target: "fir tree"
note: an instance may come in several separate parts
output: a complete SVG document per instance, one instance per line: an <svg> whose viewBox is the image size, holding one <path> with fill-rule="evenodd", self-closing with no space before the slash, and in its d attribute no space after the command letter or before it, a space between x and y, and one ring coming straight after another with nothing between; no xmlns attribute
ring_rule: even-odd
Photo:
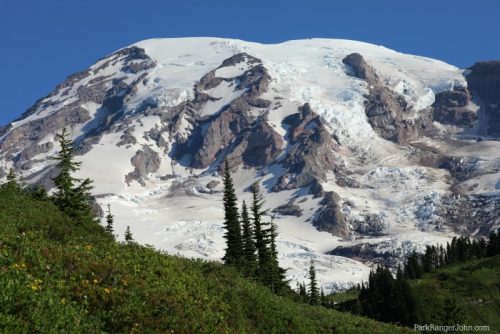
<svg viewBox="0 0 500 334"><path fill-rule="evenodd" d="M266 232L264 224L262 222L262 216L268 211L263 209L264 202L262 194L260 192L260 188L258 182L255 182L252 186L252 204L251 209L253 225L254 225L255 244L257 251L257 272L259 277L265 277L265 268L269 258L269 251L266 246Z"/></svg>
<svg viewBox="0 0 500 334"><path fill-rule="evenodd" d="M423 271L419 254L416 253L416 252L412 252L409 256L406 261L404 268L404 274L406 278L411 279L418 279L422 277Z"/></svg>
<svg viewBox="0 0 500 334"><path fill-rule="evenodd" d="M106 217L106 225L105 230L112 235L113 235L114 231L113 225L114 221L114 218L112 214L111 213L110 206L108 203L108 209Z"/></svg>
<svg viewBox="0 0 500 334"><path fill-rule="evenodd" d="M20 187L18 183L16 174L14 169L12 168L10 168L8 173L6 177L7 181L4 186L5 187L8 189L15 191L21 190L20 189Z"/></svg>
<svg viewBox="0 0 500 334"><path fill-rule="evenodd" d="M130 230L130 226L127 226L126 229L124 237L126 242L128 243L134 241L133 236Z"/></svg>
<svg viewBox="0 0 500 334"><path fill-rule="evenodd" d="M256 249L254 237L254 232L245 201L243 201L241 212L241 216L242 236L243 242L244 264L245 266L243 270L246 276L252 277L256 275L257 265Z"/></svg>
<svg viewBox="0 0 500 334"><path fill-rule="evenodd" d="M274 293L279 293L287 284L285 276L286 270L279 266L278 255L276 246L277 228L275 224L271 223L267 234L266 243L266 249L268 249L268 253L267 262L263 264L264 271L264 275L263 279L265 285L269 286Z"/></svg>
<svg viewBox="0 0 500 334"><path fill-rule="evenodd" d="M305 284L299 284L299 297L301 302L308 303L309 301L308 295L307 291L306 286Z"/></svg>
<svg viewBox="0 0 500 334"><path fill-rule="evenodd" d="M500 230L495 233L494 231L490 232L488 243L486 249L486 256L490 257L495 255L500 254Z"/></svg>
<svg viewBox="0 0 500 334"><path fill-rule="evenodd" d="M318 305L320 301L320 298L319 291L316 279L316 273L314 263L312 259L311 261L309 271L309 303L312 305Z"/></svg>
<svg viewBox="0 0 500 334"><path fill-rule="evenodd" d="M90 202L91 197L90 192L92 188L92 181L89 179L80 180L73 177L72 174L80 169L81 162L74 162L74 156L75 150L73 142L69 138L69 134L64 128L61 133L57 134L56 137L60 145L60 151L52 159L58 162L56 166L60 172L53 180L56 186L56 191L53 197L53 201L60 209L71 217L78 220L83 219L92 219L92 212Z"/></svg>
<svg viewBox="0 0 500 334"><path fill-rule="evenodd" d="M35 184L27 189L27 190L31 195L33 198L41 201L45 201L49 199L49 196L47 192L44 187L38 184Z"/></svg>
<svg viewBox="0 0 500 334"><path fill-rule="evenodd" d="M225 213L224 222L226 244L227 246L225 254L223 258L225 264L232 266L234 266L240 270L242 270L244 263L244 254L238 210L237 205L237 199L228 163L229 162L225 161L225 168L223 180L224 188L223 200Z"/></svg>

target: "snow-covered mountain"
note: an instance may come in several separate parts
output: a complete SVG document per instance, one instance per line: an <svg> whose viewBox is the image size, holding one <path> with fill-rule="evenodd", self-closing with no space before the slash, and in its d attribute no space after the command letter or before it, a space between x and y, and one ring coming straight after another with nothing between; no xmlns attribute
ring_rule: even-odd
<svg viewBox="0 0 500 334"><path fill-rule="evenodd" d="M17 120L0 129L0 178L13 166L27 183L40 183L50 189L55 171L49 157L59 150L53 136L64 127L70 129L79 147L79 158L84 164L79 176L95 180L94 194L99 205L111 204L119 239L129 224L136 240L179 255L219 260L223 253L220 169L224 158L231 163L240 200L249 200L248 186L258 179L266 195L270 216L278 226L280 262L294 281L305 281L310 258L315 259L319 280L327 290L343 289L366 278L371 264L381 262L395 265L411 250L447 240L455 234L481 236L500 225L500 62L478 62L466 71L433 59L399 53L380 46L345 40L321 39L300 40L271 45L215 38L148 39L120 50L100 60L86 70L71 75L50 94L38 101Z"/></svg>

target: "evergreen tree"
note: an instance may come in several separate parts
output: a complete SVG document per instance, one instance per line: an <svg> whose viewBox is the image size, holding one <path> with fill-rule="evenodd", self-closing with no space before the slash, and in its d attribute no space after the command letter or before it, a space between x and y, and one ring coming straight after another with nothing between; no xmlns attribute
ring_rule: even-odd
<svg viewBox="0 0 500 334"><path fill-rule="evenodd" d="M262 216L268 211L263 209L264 202L262 194L260 192L260 188L258 182L255 182L252 186L252 200L251 211L253 224L254 226L255 244L257 251L257 272L259 277L265 277L265 268L269 258L269 251L266 245L266 232L265 225L262 221Z"/></svg>
<svg viewBox="0 0 500 334"><path fill-rule="evenodd" d="M408 257L405 264L404 269L404 274L406 278L411 279L418 279L422 277L423 271L419 254L415 252L412 252Z"/></svg>
<svg viewBox="0 0 500 334"><path fill-rule="evenodd" d="M486 250L486 256L490 257L495 255L500 254L500 230L495 233L494 231L490 233L488 242Z"/></svg>
<svg viewBox="0 0 500 334"><path fill-rule="evenodd" d="M253 277L256 275L257 267L257 262L256 249L254 237L254 232L245 201L243 201L241 212L241 218L242 236L244 259L244 272L246 276Z"/></svg>
<svg viewBox="0 0 500 334"><path fill-rule="evenodd" d="M134 241L133 236L130 230L130 226L127 226L126 229L124 237L126 242L128 243Z"/></svg>
<svg viewBox="0 0 500 334"><path fill-rule="evenodd" d="M263 280L265 285L269 286L274 293L280 292L288 283L285 276L286 270L285 270L279 266L278 255L276 246L277 228L275 224L271 223L269 230L267 234L268 238L266 238L266 247L269 251L267 259L267 262L263 264Z"/></svg>
<svg viewBox="0 0 500 334"><path fill-rule="evenodd" d="M106 225L105 230L112 235L113 235L114 231L113 225L114 221L114 218L112 214L111 213L110 206L108 203L108 211L106 217Z"/></svg>
<svg viewBox="0 0 500 334"><path fill-rule="evenodd" d="M27 190L31 195L33 198L41 201L45 201L49 199L49 196L47 192L44 187L38 184L35 184L27 189Z"/></svg>
<svg viewBox="0 0 500 334"><path fill-rule="evenodd" d="M15 191L19 191L20 189L15 171L13 168L11 168L6 176L7 182L2 186L10 190Z"/></svg>
<svg viewBox="0 0 500 334"><path fill-rule="evenodd" d="M227 248L223 259L225 264L236 267L241 271L244 265L244 254L238 210L237 205L237 199L232 178L230 172L229 166L227 161L225 161L225 168L223 180L224 188L223 200L225 216L224 219L224 227L226 231L224 236L226 240Z"/></svg>
<svg viewBox="0 0 500 334"><path fill-rule="evenodd" d="M299 284L299 297L301 302L308 303L309 301L308 295L306 287L307 286L303 283L304 284Z"/></svg>
<svg viewBox="0 0 500 334"><path fill-rule="evenodd" d="M80 169L81 162L74 162L74 156L75 150L73 142L69 139L69 134L64 128L62 132L57 134L56 137L60 145L60 151L52 159L58 162L56 166L60 172L53 180L56 186L56 191L53 197L54 203L64 212L78 221L82 219L92 219L92 212L90 203L91 197L90 192L92 188L92 181L89 179L80 180L73 177L72 174Z"/></svg>
<svg viewBox="0 0 500 334"><path fill-rule="evenodd" d="M309 271L309 303L312 305L318 305L320 301L320 298L319 291L316 279L316 273L314 263L312 259L311 261Z"/></svg>

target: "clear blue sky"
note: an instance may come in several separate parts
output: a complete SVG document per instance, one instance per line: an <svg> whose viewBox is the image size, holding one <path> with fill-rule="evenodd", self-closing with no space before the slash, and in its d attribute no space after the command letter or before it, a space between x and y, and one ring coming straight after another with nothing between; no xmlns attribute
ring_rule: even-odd
<svg viewBox="0 0 500 334"><path fill-rule="evenodd" d="M460 67L468 67L478 60L500 59L500 1L494 0L417 0L357 1L307 0L297 1L251 0L247 1L141 0L0 0L0 124L5 124L20 115L39 98L48 93L71 73L84 69L103 56L119 48L143 39L158 37L209 36L236 38L265 43L273 43L287 40L316 37L353 39L382 45L403 52L437 58Z"/></svg>

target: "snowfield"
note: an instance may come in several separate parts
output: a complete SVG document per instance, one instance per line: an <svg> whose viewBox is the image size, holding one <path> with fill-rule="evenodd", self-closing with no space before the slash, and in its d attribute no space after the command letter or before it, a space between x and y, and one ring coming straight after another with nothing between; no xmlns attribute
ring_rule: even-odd
<svg viewBox="0 0 500 334"><path fill-rule="evenodd" d="M418 118L420 112L433 104L435 94L467 85L463 70L437 60L399 53L381 46L348 40L316 39L290 41L278 44L264 44L216 38L146 39L133 45L143 49L156 64L143 72L123 74L118 61L102 68L108 58L103 58L90 68L93 73L45 100L47 106L12 124L10 132L23 125L46 117L73 101L77 91L102 75L110 78L105 87L109 89L112 80L122 78L127 85L141 79L135 90L124 102L123 107L133 128L130 133L138 142L118 146L124 129L106 132L90 150L78 158L84 164L77 176L94 180L94 193L103 209L109 204L114 215L117 239L122 241L126 227L130 226L135 240L171 254L220 261L224 253L222 196L220 183L211 194L205 186L211 181L221 181L221 177L211 169L191 169L176 161L144 133L164 125L160 116L142 114L147 106L172 107L195 98L194 85L206 74L215 69L226 59L238 53L244 52L261 60L273 81L262 98L272 101L267 122L283 137L287 132L282 120L306 102L321 117L330 132L341 145L338 155L360 188L339 187L332 172L322 185L326 191L334 191L340 195L342 211L351 225L371 215L377 218L384 227L382 235L343 240L328 233L319 231L310 223L321 202L302 189L271 192L280 164L274 164L258 170L240 167L234 175L239 200L250 202L248 187L256 180L260 181L265 192L266 208L273 209L292 200L304 212L300 217L271 214L266 219L277 224L279 232L278 245L280 265L285 268L292 285L307 281L307 272L311 259L315 261L318 280L325 292L343 290L366 279L373 262L325 254L340 246L348 247L361 243L373 244L376 252L402 258L415 249L422 250L426 245L447 242L454 234L450 228L436 224L436 211L442 197L452 194L449 171L418 165L411 159L410 149L382 139L372 128L365 113L365 97L369 88L365 82L347 74L349 70L341 60L351 53L360 53L374 69L388 88L402 95L410 107L406 119ZM428 145L466 157L479 157L478 167L492 171L464 183L462 187L471 187L476 183L473 193L500 193L500 141L466 141L460 148L440 139L425 139ZM126 184L124 176L134 171L130 158L146 145L161 159L159 169L146 177L144 186L135 181ZM218 100L209 101L200 112L200 116L213 117L226 105L244 93L227 80L205 92ZM98 117L100 105L88 101L80 106L90 113L91 120L71 129L74 138L78 138L88 131L93 118ZM21 172L26 177L42 170L54 162L46 159L58 150L56 146L48 152L40 153L32 167ZM216 76L229 79L237 77L250 68L249 63L216 69ZM177 135L186 139L192 129L189 120L182 119ZM13 163L0 151L0 168L8 169ZM172 134L163 134L163 140L169 145L173 144ZM54 142L53 134L39 143ZM449 127L439 125L443 131L450 131Z"/></svg>

